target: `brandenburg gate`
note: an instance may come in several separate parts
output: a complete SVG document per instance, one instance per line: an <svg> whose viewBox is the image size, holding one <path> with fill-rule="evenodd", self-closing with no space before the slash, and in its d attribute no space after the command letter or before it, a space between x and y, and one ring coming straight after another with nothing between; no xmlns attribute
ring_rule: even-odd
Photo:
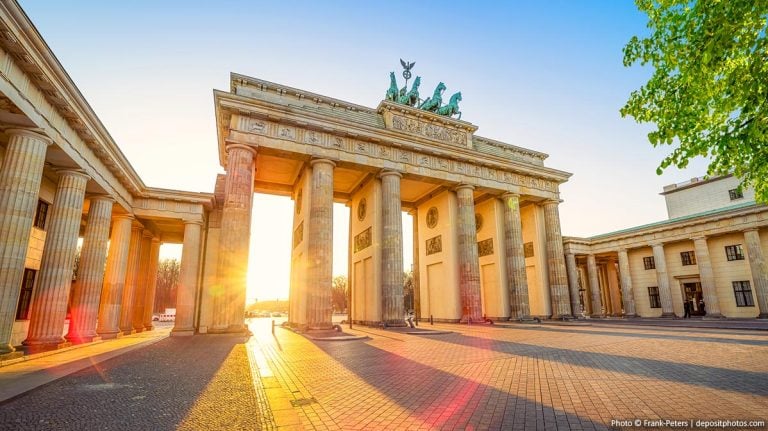
<svg viewBox="0 0 768 431"><path fill-rule="evenodd" d="M458 118L459 93L455 93L448 104L442 105L443 82L438 85L433 96L423 102L418 96L419 76L410 89L398 90L393 73L387 97L374 109L233 73L230 91L214 91L220 163L227 173L216 178L215 203L208 219L198 329L202 334L243 330L251 217L259 218L259 210L252 211L253 192L287 196L294 200L289 324L301 329L326 329L332 326L331 290L332 276L333 202L343 203L350 207L349 275L352 321L364 324L403 325L403 210L413 215L415 310L418 318L449 322L481 322L487 319L522 319L534 316L570 318L573 299L578 303L578 292L569 292L559 220L559 187L571 174L544 166L547 155L476 135L477 126Z"/></svg>

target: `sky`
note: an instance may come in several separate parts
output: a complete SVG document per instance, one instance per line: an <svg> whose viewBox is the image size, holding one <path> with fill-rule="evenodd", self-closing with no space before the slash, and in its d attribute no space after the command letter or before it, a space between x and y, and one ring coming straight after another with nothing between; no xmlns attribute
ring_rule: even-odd
<svg viewBox="0 0 768 431"><path fill-rule="evenodd" d="M645 137L650 128L618 113L630 94L647 80L652 70L638 66L624 68L622 48L633 35L644 35L647 20L630 1L459 2L255 1L163 1L135 0L130 2L21 0L21 5L145 183L153 187L212 192L216 174L224 172L218 163L212 89L229 90L229 72L244 74L371 107L377 106L388 88L390 70L400 76L400 58L417 62L412 73L422 77L423 88L429 90L442 80L448 87L446 94L462 91L461 118L480 127L476 134L550 154L545 165L574 174L561 188L560 216L564 236L588 236L666 219L662 186L706 174L706 160L694 160L684 172L671 168L660 177L654 171L670 148L653 148ZM248 298L271 299L288 296L292 202L286 197L255 195ZM334 209L334 274L346 274L348 208L338 204ZM411 267L411 218L404 216L405 268ZM165 256L178 254L179 246L162 249Z"/></svg>

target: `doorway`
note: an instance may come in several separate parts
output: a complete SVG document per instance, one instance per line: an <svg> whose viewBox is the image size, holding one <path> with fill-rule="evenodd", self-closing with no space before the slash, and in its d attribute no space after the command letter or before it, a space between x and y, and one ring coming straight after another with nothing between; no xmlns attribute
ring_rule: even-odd
<svg viewBox="0 0 768 431"><path fill-rule="evenodd" d="M700 282L697 281L693 282L686 282L682 283L683 291L683 300L691 302L691 316L701 316L705 315L705 305L703 301L703 294Z"/></svg>

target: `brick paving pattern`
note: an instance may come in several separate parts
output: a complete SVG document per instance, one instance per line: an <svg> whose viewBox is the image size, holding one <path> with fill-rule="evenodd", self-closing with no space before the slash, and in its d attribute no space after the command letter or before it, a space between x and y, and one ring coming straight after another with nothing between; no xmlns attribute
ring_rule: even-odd
<svg viewBox="0 0 768 431"><path fill-rule="evenodd" d="M234 430L245 429L370 430L483 429L598 430L611 429L611 420L658 419L717 419L768 420L768 332L669 327L643 327L604 324L594 325L426 325L421 328L453 331L443 335L415 335L368 328L344 331L369 338L355 341L313 341L282 328L270 334L269 319L256 319L251 326L255 335L250 339L216 336L172 338L126 354L37 389L0 406L0 429L143 429Z"/></svg>

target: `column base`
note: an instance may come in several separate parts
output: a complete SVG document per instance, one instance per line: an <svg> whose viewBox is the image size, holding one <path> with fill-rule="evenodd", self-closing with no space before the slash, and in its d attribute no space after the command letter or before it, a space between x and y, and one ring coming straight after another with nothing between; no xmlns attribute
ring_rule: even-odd
<svg viewBox="0 0 768 431"><path fill-rule="evenodd" d="M634 318L639 317L635 314L625 314L621 317L626 318Z"/></svg>
<svg viewBox="0 0 768 431"><path fill-rule="evenodd" d="M144 331L144 327L143 326L139 328L134 328L134 333L140 333Z"/></svg>
<svg viewBox="0 0 768 431"><path fill-rule="evenodd" d="M67 347L71 347L72 343L67 341L37 342L28 343L25 340L22 344L25 346L24 349L28 354L32 354L56 350L62 349Z"/></svg>
<svg viewBox="0 0 768 431"><path fill-rule="evenodd" d="M122 330L121 332L122 336L124 336L133 335L135 332L135 330L131 329L129 330Z"/></svg>
<svg viewBox="0 0 768 431"><path fill-rule="evenodd" d="M588 316L592 319L596 319L601 318L599 319L606 317L602 314L591 314Z"/></svg>
<svg viewBox="0 0 768 431"><path fill-rule="evenodd" d="M150 331L154 330L154 327L150 325L151 326L145 326L144 329L146 331Z"/></svg>
<svg viewBox="0 0 768 431"><path fill-rule="evenodd" d="M768 313L760 313L757 317L757 319L768 319Z"/></svg>
<svg viewBox="0 0 768 431"><path fill-rule="evenodd" d="M721 314L717 313L718 314L708 314L704 316L702 316L702 320L721 320L727 318Z"/></svg>
<svg viewBox="0 0 768 431"><path fill-rule="evenodd" d="M230 326L222 328L209 327L207 330L207 333L212 334L250 334L250 330L244 325L230 325Z"/></svg>
<svg viewBox="0 0 768 431"><path fill-rule="evenodd" d="M405 321L397 320L392 320L388 321L381 322L385 328L386 327L406 327L408 326L406 322Z"/></svg>
<svg viewBox="0 0 768 431"><path fill-rule="evenodd" d="M174 336L193 336L195 333L194 329L178 329L174 328L169 335Z"/></svg>
<svg viewBox="0 0 768 431"><path fill-rule="evenodd" d="M670 313L662 313L661 318L676 318L676 315L672 312L668 312Z"/></svg>
<svg viewBox="0 0 768 431"><path fill-rule="evenodd" d="M123 334L119 331L115 331L117 332L102 332L98 333L98 336L103 340L121 338Z"/></svg>

